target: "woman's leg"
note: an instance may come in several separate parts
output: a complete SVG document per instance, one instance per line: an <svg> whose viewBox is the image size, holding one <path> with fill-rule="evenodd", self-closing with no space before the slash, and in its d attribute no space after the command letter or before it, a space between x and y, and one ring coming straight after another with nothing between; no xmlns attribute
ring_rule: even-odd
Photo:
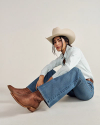
<svg viewBox="0 0 100 125"><path fill-rule="evenodd" d="M27 86L27 88L31 90L32 92L36 91L35 86L36 88L36 84L39 78L38 76L34 81ZM44 83L47 82L50 77L55 73L56 73L56 71L52 69L52 70L48 72L44 78ZM76 97L74 93L73 88L67 95L71 96L72 97Z"/></svg>
<svg viewBox="0 0 100 125"><path fill-rule="evenodd" d="M37 88L40 92L44 98L45 103L46 103L49 108L53 105L63 97L67 94L73 89L73 91L76 97L81 100L88 100L92 98L94 94L94 86L91 81L87 81L83 75L80 69L76 67L73 68L68 72L64 74L49 81L42 85L37 87Z"/></svg>
<svg viewBox="0 0 100 125"><path fill-rule="evenodd" d="M32 92L36 91L36 85L39 78L38 76L34 81L27 86L27 88L31 90ZM47 73L44 78L44 83L48 81L49 79L56 71L52 69L52 70Z"/></svg>

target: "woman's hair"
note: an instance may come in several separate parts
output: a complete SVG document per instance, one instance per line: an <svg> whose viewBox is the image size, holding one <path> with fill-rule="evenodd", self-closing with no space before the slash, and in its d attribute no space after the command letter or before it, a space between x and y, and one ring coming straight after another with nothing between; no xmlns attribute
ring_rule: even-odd
<svg viewBox="0 0 100 125"><path fill-rule="evenodd" d="M67 46L68 45L72 47L69 43L69 39L65 36L61 35L59 36L61 40L61 37L66 41L64 42L68 42ZM52 40L52 50L53 54L57 54L55 52L54 41L55 36ZM62 47L63 47L63 41L62 43ZM63 48L61 48L61 49L62 49Z"/></svg>

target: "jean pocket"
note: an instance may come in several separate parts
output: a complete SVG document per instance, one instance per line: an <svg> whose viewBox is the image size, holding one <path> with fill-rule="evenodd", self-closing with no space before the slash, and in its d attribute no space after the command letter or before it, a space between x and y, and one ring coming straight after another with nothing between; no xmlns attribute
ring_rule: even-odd
<svg viewBox="0 0 100 125"><path fill-rule="evenodd" d="M90 88L94 88L94 86L92 82L87 80L87 84L88 84L92 87Z"/></svg>

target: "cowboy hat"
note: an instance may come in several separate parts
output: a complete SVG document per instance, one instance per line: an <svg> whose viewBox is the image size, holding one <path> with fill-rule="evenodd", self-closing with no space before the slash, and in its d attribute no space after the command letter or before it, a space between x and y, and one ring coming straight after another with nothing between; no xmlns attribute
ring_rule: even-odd
<svg viewBox="0 0 100 125"><path fill-rule="evenodd" d="M63 29L61 29L58 27L57 27L53 29L52 32L52 36L51 36L45 39L47 39L52 45L52 39L57 36L61 35L66 36L69 40L69 44L72 44L75 40L75 35L73 31L67 28Z"/></svg>

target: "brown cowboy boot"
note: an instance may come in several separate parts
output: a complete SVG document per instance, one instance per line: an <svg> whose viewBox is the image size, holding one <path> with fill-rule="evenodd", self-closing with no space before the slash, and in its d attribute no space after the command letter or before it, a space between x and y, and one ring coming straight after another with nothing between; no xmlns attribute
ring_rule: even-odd
<svg viewBox="0 0 100 125"><path fill-rule="evenodd" d="M17 103L18 103L22 106L25 107L32 112L33 112L37 109L40 104L40 102L44 100L43 96L42 95L39 91L40 90L38 90L34 92L26 95L20 95L15 93L11 93L11 94Z"/></svg>
<svg viewBox="0 0 100 125"><path fill-rule="evenodd" d="M8 85L8 88L11 92L12 93L20 94L25 95L23 94L28 94L32 93L28 88L24 88L22 89L16 88L10 85Z"/></svg>

